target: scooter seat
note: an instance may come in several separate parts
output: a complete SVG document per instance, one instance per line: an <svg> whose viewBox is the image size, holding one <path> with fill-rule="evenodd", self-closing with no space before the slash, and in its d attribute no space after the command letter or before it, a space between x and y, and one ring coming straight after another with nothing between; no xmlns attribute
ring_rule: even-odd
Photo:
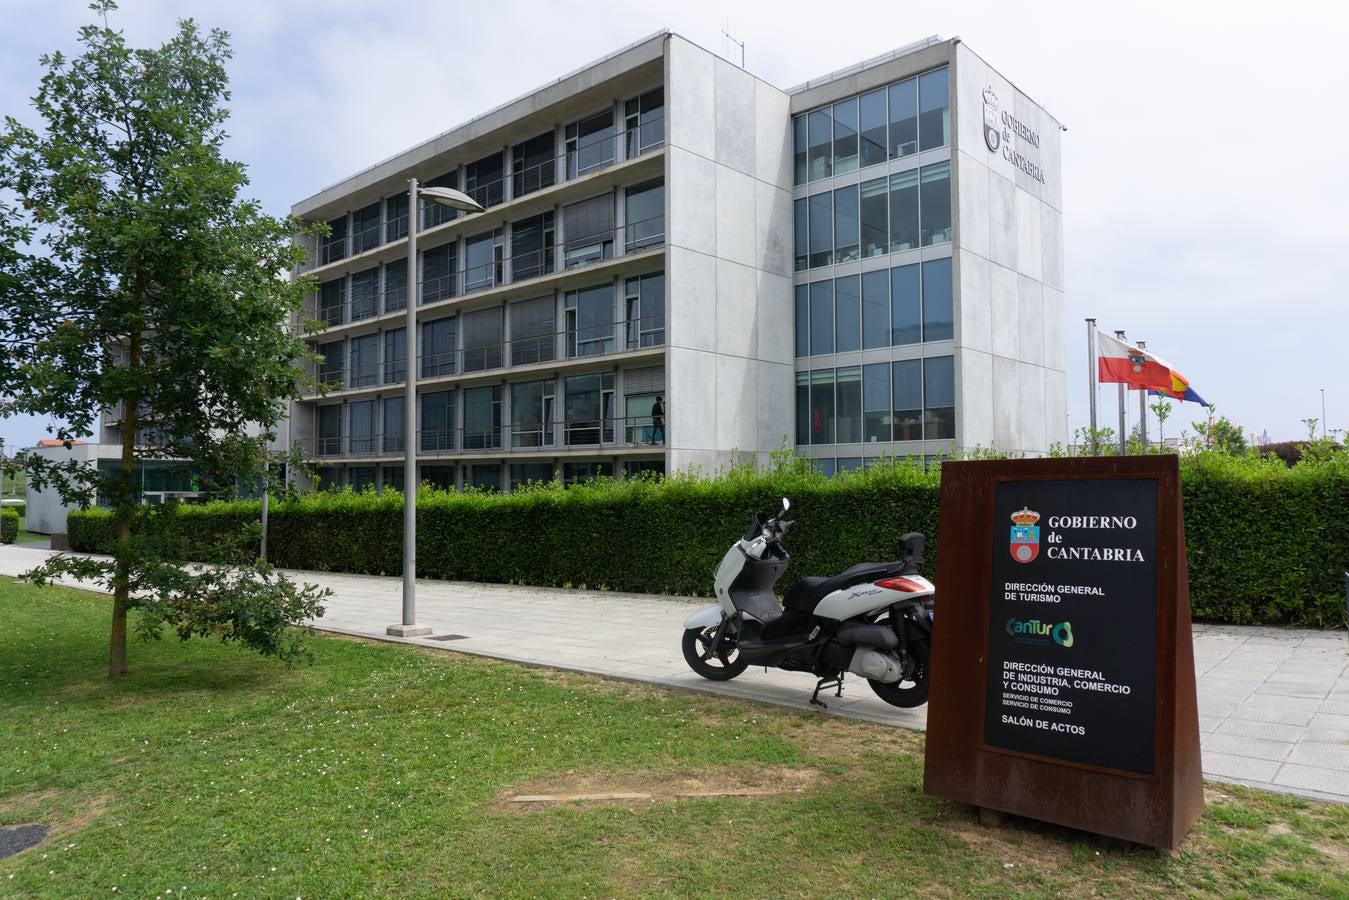
<svg viewBox="0 0 1349 900"><path fill-rule="evenodd" d="M852 585L879 579L898 572L905 564L901 562L886 562L882 563L860 563L833 577L812 576L804 578L793 584L784 597L784 608L802 614L811 614L822 598L835 591Z"/></svg>

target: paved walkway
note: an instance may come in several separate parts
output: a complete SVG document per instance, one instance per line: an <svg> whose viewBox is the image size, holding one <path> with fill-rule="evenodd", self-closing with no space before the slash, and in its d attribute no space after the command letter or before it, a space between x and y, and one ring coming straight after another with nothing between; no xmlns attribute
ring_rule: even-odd
<svg viewBox="0 0 1349 900"><path fill-rule="evenodd" d="M401 610L401 583L397 578L292 572L292 576L333 589L325 614L315 625L322 630L446 649L466 653L760 701L807 710L814 679L807 674L750 669L732 682L711 682L694 675L683 660L679 644L684 619L709 601L648 595L435 581L418 581L418 619L435 630L430 638L389 639L384 628L398 620ZM1212 778L1349 803L1349 644L1343 631L1197 625L1194 630L1204 775ZM860 678L849 678L842 697L828 696L829 713L919 729L926 727L926 707L903 711L878 701ZM31 547L0 546L0 574L18 574L51 552Z"/></svg>

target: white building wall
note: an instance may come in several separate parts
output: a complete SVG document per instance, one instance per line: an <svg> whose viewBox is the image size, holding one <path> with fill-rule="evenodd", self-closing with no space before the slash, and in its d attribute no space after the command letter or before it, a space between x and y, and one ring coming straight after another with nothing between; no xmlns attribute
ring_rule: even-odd
<svg viewBox="0 0 1349 900"><path fill-rule="evenodd" d="M677 36L670 35L666 54L668 246L667 261L668 352L667 371L668 470L697 469L710 472L746 458L762 462L789 437L793 414L793 339L791 257L792 222L789 96L721 58Z"/></svg>

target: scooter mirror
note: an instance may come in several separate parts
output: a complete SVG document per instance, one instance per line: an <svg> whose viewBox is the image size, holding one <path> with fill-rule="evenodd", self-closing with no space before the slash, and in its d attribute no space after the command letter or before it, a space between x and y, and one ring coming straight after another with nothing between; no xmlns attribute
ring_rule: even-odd
<svg viewBox="0 0 1349 900"><path fill-rule="evenodd" d="M790 502L785 496L782 500L782 507L784 512L790 508Z"/></svg>

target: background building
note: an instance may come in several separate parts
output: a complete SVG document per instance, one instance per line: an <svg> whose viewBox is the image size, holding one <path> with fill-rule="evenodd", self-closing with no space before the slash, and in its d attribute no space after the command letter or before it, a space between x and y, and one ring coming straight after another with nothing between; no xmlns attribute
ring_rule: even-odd
<svg viewBox="0 0 1349 900"><path fill-rule="evenodd" d="M312 313L329 327L313 337L328 394L308 397L291 411L291 436L319 458L326 483L403 485L407 216L419 219L418 452L421 481L503 488L526 481L721 467L793 444L829 472L885 453L935 455L978 445L1036 454L1066 437L1058 124L959 42L932 39L785 92L673 33L656 34L296 203L295 215L329 223L331 235L311 243ZM466 191L488 210L468 217L425 203L409 210L407 178ZM650 414L656 396L666 399L663 435Z"/></svg>

